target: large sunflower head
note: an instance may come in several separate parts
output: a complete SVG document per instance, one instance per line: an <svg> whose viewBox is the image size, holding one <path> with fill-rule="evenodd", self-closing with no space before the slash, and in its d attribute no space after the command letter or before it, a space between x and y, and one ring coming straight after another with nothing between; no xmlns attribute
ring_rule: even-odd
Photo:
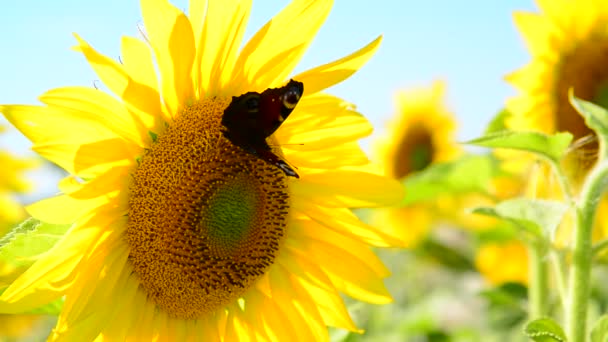
<svg viewBox="0 0 608 342"><path fill-rule="evenodd" d="M330 11L331 1L295 0L269 22L240 49L251 1L192 0L187 15L164 0L141 0L146 39L122 38L121 63L102 55L78 37L78 47L113 95L91 88L69 87L51 90L39 97L43 106L9 105L0 107L5 116L34 143L33 149L72 174L59 184L64 194L31 205L28 212L49 223L75 223L54 248L21 276L0 296L0 312L16 312L30 309L64 295L66 301L51 339L91 340L100 335L111 340L257 340L328 340L327 325L357 331L343 304L340 293L377 304L391 301L381 281L389 273L368 247L402 245L402 240L361 223L348 208L389 204L402 196L399 185L370 171L369 163L356 141L371 133L371 125L349 103L320 91L352 75L376 50L379 39L343 59L288 77Z"/></svg>
<svg viewBox="0 0 608 342"><path fill-rule="evenodd" d="M575 140L591 142L580 145L574 159L568 158L569 172L575 182L584 176L596 160L597 143L592 138L594 134L568 100L568 91L572 87L576 96L602 105L608 105L608 21L608 7L602 1L588 0L578 1L556 0L537 0L541 13L517 12L514 16L516 25L520 31L533 58L527 65L507 76L507 80L520 91L519 95L509 100L507 105L513 115L508 124L512 129L529 129L549 133L567 131L573 134Z"/></svg>
<svg viewBox="0 0 608 342"><path fill-rule="evenodd" d="M446 161L454 158L460 151L454 140L456 125L454 114L448 110L445 104L445 83L441 81L436 81L429 87L423 87L400 91L396 96L397 110L391 121L387 126L388 132L375 143L375 154L383 167L386 175L396 179L402 179L413 173L424 169L433 163Z"/></svg>

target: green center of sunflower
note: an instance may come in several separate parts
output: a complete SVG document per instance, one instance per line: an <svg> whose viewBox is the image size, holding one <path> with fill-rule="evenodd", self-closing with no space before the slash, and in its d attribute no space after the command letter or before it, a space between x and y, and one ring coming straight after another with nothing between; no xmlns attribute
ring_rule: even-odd
<svg viewBox="0 0 608 342"><path fill-rule="evenodd" d="M218 255L222 254L229 255L242 245L251 229L250 225L260 207L259 199L252 184L244 178L239 178L229 183L219 185L217 192L210 194L208 198L201 207L201 215L204 219L199 222L200 227L203 236L208 236L210 244L217 250L213 251Z"/></svg>
<svg viewBox="0 0 608 342"><path fill-rule="evenodd" d="M129 259L148 297L171 316L183 319L201 318L237 301L272 264L282 242L289 213L289 200L286 177L279 168L272 166L231 143L222 133L221 117L228 103L226 99L207 99L186 108L145 154L134 174L130 191L128 221L126 235L130 250Z"/></svg>
<svg viewBox="0 0 608 342"><path fill-rule="evenodd" d="M581 179L594 164L597 160L597 139L588 139L594 136L594 132L586 125L581 115L573 108L568 99L568 91L572 87L576 96L585 100L594 102L604 106L608 105L608 67L608 40L603 37L594 37L586 42L580 44L569 54L564 56L559 67L561 71L557 84L556 131L567 131L573 134L575 139L582 143L576 144L570 159L573 167L568 167L573 180Z"/></svg>
<svg viewBox="0 0 608 342"><path fill-rule="evenodd" d="M393 174L395 178L400 179L410 174L424 169L430 165L433 159L435 151L432 139L432 134L424 125L412 125L408 130L404 137L399 143L397 149L393 167Z"/></svg>

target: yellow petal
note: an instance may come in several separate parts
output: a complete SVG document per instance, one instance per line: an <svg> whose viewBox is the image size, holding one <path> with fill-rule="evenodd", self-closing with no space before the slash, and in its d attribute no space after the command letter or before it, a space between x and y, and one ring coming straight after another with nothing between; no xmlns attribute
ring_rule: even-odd
<svg viewBox="0 0 608 342"><path fill-rule="evenodd" d="M318 243L321 249L328 245L338 250L342 250L345 258L361 263L365 267L370 270L378 277L384 278L390 275L389 271L382 262L365 243L341 234L327 228L313 221L308 221L300 220L295 226L288 239L295 241L313 244Z"/></svg>
<svg viewBox="0 0 608 342"><path fill-rule="evenodd" d="M294 76L293 79L304 83L305 94L308 95L318 92L343 81L349 77L362 67L375 53L380 44L382 37L378 37L366 46L350 55L335 61L315 68Z"/></svg>
<svg viewBox="0 0 608 342"><path fill-rule="evenodd" d="M384 177L363 172L343 170L345 171L327 171L315 174L310 174L304 175L299 182L294 182L291 186L294 198L298 198L307 199L314 203L330 207L348 207L352 208L381 206L394 204L403 198L403 189L397 181L391 180Z"/></svg>
<svg viewBox="0 0 608 342"><path fill-rule="evenodd" d="M156 305L148 299L145 291L139 291L135 293L136 299L134 308L138 313L135 323L129 333L127 341L134 341L138 340L145 341L152 341L157 340L157 335L155 339L155 333L153 327L153 323L154 317L157 312Z"/></svg>
<svg viewBox="0 0 608 342"><path fill-rule="evenodd" d="M154 50L162 80L161 93L169 112L174 117L184 105L193 98L193 86L191 78L191 71L195 53L194 38L191 25L187 17L178 9L165 0L141 0L141 6L143 19L150 43Z"/></svg>
<svg viewBox="0 0 608 342"><path fill-rule="evenodd" d="M292 248L302 251L304 256L314 263L318 263L328 276L334 285L338 290L358 299L372 303L381 304L391 303L392 299L389 293L384 286L382 278L378 276L377 271L367 265L350 253L344 254L345 250L338 247L332 244L324 244L303 240L287 239L284 243Z"/></svg>
<svg viewBox="0 0 608 342"><path fill-rule="evenodd" d="M368 244L379 247L395 247L404 245L404 241L401 241L396 234L392 235L387 231L381 231L376 228L361 222L349 209L343 208L324 208L305 201L294 201L293 208L302 213L308 217L330 229L332 229L341 234L363 241Z"/></svg>
<svg viewBox="0 0 608 342"><path fill-rule="evenodd" d="M230 310L228 317L225 336L225 341L238 341L251 342L256 341L255 335L255 331L250 327L242 316L241 310Z"/></svg>
<svg viewBox="0 0 608 342"><path fill-rule="evenodd" d="M302 107L298 106L291 115L274 135L281 146L287 149L300 151L323 150L330 146L351 142L371 134L373 128L366 118L352 109L349 104L332 96L320 94L302 98Z"/></svg>
<svg viewBox="0 0 608 342"><path fill-rule="evenodd" d="M78 35L74 33L74 37L77 39L79 45L73 49L84 54L87 60L101 80L108 88L118 96L122 95L123 89L126 88L128 81L128 76L119 63L99 53L95 50L85 41Z"/></svg>
<svg viewBox="0 0 608 342"><path fill-rule="evenodd" d="M298 167L302 167L324 169L334 169L345 166L356 165L361 165L369 163L369 160L356 141L347 143L331 146L325 149L309 151L295 151L287 149L290 146L285 146L283 152L286 160Z"/></svg>
<svg viewBox="0 0 608 342"><path fill-rule="evenodd" d="M86 260L87 267L80 270L74 285L67 294L65 302L55 330L56 334L65 340L71 340L77 337L86 340L91 340L99 334L101 328L106 324L106 320L113 316L116 305L104 310L99 310L98 303L108 303L120 291L124 291L132 272L127 267L128 250L124 241L115 237L120 234L114 234L114 237L107 236L105 241L97 245L97 248L92 251L92 255Z"/></svg>
<svg viewBox="0 0 608 342"><path fill-rule="evenodd" d="M100 122L120 136L142 147L147 145L147 140L148 136L147 131L139 129L138 124L122 104L109 95L101 91L95 89L83 87L66 87L53 89L48 91L40 97L40 101L48 105L67 112L72 111L86 117L90 117L94 120Z"/></svg>
<svg viewBox="0 0 608 342"><path fill-rule="evenodd" d="M546 44L549 39L546 18L536 13L522 12L515 12L513 16L514 18L515 24L523 36L526 46L532 55L536 56L540 55L546 51Z"/></svg>
<svg viewBox="0 0 608 342"><path fill-rule="evenodd" d="M122 139L108 139L82 145L78 148L76 156L74 160L74 172L79 174L86 170L108 171L108 169L102 167L106 164L110 164L114 167L120 164L125 165L134 165L136 158L142 154L144 150Z"/></svg>
<svg viewBox="0 0 608 342"><path fill-rule="evenodd" d="M108 341L125 341L129 331L140 314L141 306L136 306L138 297L136 293L139 289L140 282L133 273L126 282L124 288L120 289L120 292L114 302L116 307L115 314L103 331L104 338ZM183 341L187 340L183 338L181 339L177 339L174 341Z"/></svg>
<svg viewBox="0 0 608 342"><path fill-rule="evenodd" d="M129 179L129 173L124 171L130 168L123 168L121 171L120 168L114 171L105 173L90 181L84 184L73 192L67 193L70 197L80 200L85 200L97 198L104 196L114 196L115 194L128 188L130 180Z"/></svg>
<svg viewBox="0 0 608 342"><path fill-rule="evenodd" d="M71 111L65 111L54 108L37 106L19 105L7 105L0 106L0 110L13 125L31 141L35 144L50 143L69 143L80 144L106 138L116 138L119 136L110 128L103 124L94 117Z"/></svg>
<svg viewBox="0 0 608 342"><path fill-rule="evenodd" d="M311 0L297 0L292 2L255 34L242 50L234 69L236 73L232 75L230 86L233 91L238 94L251 90L260 90L281 85L297 64L328 15L332 5L332 1L326 0L317 1Z"/></svg>
<svg viewBox="0 0 608 342"><path fill-rule="evenodd" d="M192 73L193 86L195 94L200 97L201 93L201 70L200 63L202 56L205 52L201 45L205 42L201 38L203 34L203 30L208 4L208 0L189 0L189 6L188 15L193 31L195 46L195 54L194 61L191 73Z"/></svg>
<svg viewBox="0 0 608 342"><path fill-rule="evenodd" d="M162 132L164 128L164 123L170 121L171 115L160 103L161 99L158 88L158 81L151 48L141 40L130 37L122 37L123 68L130 76L127 86L120 95L130 112L141 121L141 126L156 133Z"/></svg>
<svg viewBox="0 0 608 342"><path fill-rule="evenodd" d="M299 332L295 327L283 313L274 300L265 296L257 291L249 291L247 294L247 301L254 307L263 308L259 313L261 320L265 323L264 325L270 341L281 341L297 339Z"/></svg>
<svg viewBox="0 0 608 342"><path fill-rule="evenodd" d="M218 94L222 89L224 94L234 94L231 90L225 89L225 85L229 82L246 27L251 7L251 0L226 0L222 1L212 1L208 3L203 30L199 37L202 41L198 42L197 58L194 71L198 69L199 75L195 75L200 81L200 92L209 96Z"/></svg>
<svg viewBox="0 0 608 342"><path fill-rule="evenodd" d="M122 63L124 69L132 80L152 90L155 95L153 98L157 98L159 101L150 101L150 106L157 109L149 111L149 113L156 113L160 112L160 99L158 87L158 81L156 69L154 63L153 53L150 47L142 40L132 37L124 36L121 40Z"/></svg>
<svg viewBox="0 0 608 342"><path fill-rule="evenodd" d="M329 291L310 284L301 280L300 283L305 290L315 301L320 314L327 325L344 329L358 333L363 333L363 330L358 328L357 327L350 316L342 299L337 291Z"/></svg>
<svg viewBox="0 0 608 342"><path fill-rule="evenodd" d="M315 305L313 300L308 297L298 284L292 281L291 276L288 272L280 267L275 267L270 274L272 287L273 299L278 305L283 314L298 333L296 341L329 341L327 329Z"/></svg>
<svg viewBox="0 0 608 342"><path fill-rule="evenodd" d="M319 264L311 262L306 255L307 251L299 250L293 247L293 244L287 244L282 251L283 255L277 258L276 264L280 265L294 275L303 287L307 288L307 290L315 300L318 309L326 324L351 330L352 331L358 331L350 317L339 294L329 278L321 268Z"/></svg>
<svg viewBox="0 0 608 342"><path fill-rule="evenodd" d="M79 200L66 195L59 195L59 196L48 198L34 203L26 207L27 212L32 216L44 222L55 224L71 224L88 213L108 203L110 201L106 196L85 200ZM69 211L65 209L69 207Z"/></svg>

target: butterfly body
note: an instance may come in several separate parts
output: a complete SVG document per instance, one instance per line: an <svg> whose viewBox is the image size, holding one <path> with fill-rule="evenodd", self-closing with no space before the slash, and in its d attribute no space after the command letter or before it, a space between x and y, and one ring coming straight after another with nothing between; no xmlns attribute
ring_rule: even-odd
<svg viewBox="0 0 608 342"><path fill-rule="evenodd" d="M261 93L249 92L237 97L233 97L231 102L224 112L222 119L222 123L226 129L223 132L224 136L234 144L272 165L277 166L288 176L299 178L298 174L283 160L272 151L266 140L271 135L276 131L292 112L303 94L303 83L291 80L286 86L278 88L269 88Z"/></svg>

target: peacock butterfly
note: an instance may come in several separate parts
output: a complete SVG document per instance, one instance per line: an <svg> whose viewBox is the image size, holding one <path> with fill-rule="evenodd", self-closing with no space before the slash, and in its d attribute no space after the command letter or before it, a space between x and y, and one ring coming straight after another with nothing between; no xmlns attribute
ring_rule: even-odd
<svg viewBox="0 0 608 342"><path fill-rule="evenodd" d="M270 135L274 133L291 113L296 106L303 94L303 83L291 79L286 86L278 88L269 88L261 93L249 92L234 98L225 110L222 119L225 129L222 134L234 144L255 156L280 169L288 176L299 178L298 174L283 160L273 153L266 140Z"/></svg>

